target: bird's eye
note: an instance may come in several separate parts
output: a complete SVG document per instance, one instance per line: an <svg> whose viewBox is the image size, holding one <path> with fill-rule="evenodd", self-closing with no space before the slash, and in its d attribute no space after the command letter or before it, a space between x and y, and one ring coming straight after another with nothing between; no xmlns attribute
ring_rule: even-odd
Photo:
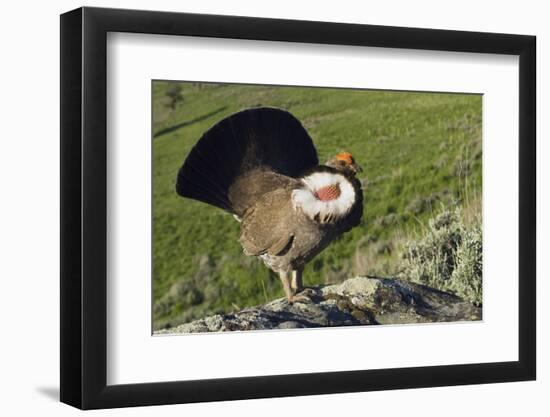
<svg viewBox="0 0 550 417"><path fill-rule="evenodd" d="M340 166L342 166L343 167L347 165L346 161L342 160L338 160L339 167Z"/></svg>

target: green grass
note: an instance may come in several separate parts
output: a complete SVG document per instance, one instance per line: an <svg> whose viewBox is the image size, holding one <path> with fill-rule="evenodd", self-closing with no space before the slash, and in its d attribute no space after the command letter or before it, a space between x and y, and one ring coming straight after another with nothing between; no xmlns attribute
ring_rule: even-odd
<svg viewBox="0 0 550 417"><path fill-rule="evenodd" d="M176 175L188 152L205 130L223 118L241 109L260 105L284 108L301 120L313 139L322 162L342 150L351 152L364 169L360 177L364 185L364 213L361 225L334 242L307 266L304 277L306 285L337 282L357 274L375 273L394 274L398 264L396 247L409 235L420 232L439 205L467 205L481 194L481 96L474 95L289 87L181 83L183 99L172 110L167 93L172 83L156 81L153 85L153 264L154 328L162 328L218 312L228 312L282 296L278 278L257 259L244 256L238 240L239 225L230 215L217 208L177 196L174 190Z"/></svg>

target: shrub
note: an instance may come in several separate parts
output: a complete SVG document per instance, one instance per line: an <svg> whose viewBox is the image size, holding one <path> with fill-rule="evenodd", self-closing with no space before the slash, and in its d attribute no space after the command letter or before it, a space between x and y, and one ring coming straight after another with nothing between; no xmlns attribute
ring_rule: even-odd
<svg viewBox="0 0 550 417"><path fill-rule="evenodd" d="M168 98L168 101L167 106L174 110L179 102L183 101L182 88L181 84L176 83L172 83L168 88L165 93Z"/></svg>
<svg viewBox="0 0 550 417"><path fill-rule="evenodd" d="M430 220L424 236L419 240L408 241L404 246L400 276L404 278L442 290L450 292L476 305L482 305L482 232L480 218L475 218L468 226L464 222L461 209L457 208L453 211L445 209L438 215Z"/></svg>

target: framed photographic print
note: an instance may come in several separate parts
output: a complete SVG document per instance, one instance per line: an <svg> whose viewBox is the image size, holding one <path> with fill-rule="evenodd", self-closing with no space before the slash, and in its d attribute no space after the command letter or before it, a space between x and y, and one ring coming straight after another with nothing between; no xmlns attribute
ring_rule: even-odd
<svg viewBox="0 0 550 417"><path fill-rule="evenodd" d="M82 8L61 15L61 401L85 409L531 380L536 376L535 327L535 38L531 36L113 9Z"/></svg>

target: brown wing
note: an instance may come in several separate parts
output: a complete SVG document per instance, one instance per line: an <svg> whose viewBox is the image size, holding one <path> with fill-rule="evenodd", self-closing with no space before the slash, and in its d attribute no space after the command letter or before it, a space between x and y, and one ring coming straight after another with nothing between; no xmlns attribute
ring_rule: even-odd
<svg viewBox="0 0 550 417"><path fill-rule="evenodd" d="M262 168L257 168L237 178L231 186L229 190L229 197L235 214L240 217L243 217L245 212L257 202L265 194L275 190L285 189L294 186L298 186L299 181L295 179L275 172L266 167Z"/></svg>
<svg viewBox="0 0 550 417"><path fill-rule="evenodd" d="M283 188L274 190L263 195L244 215L241 225L240 241L247 254L252 255L259 255L265 253L272 255L279 255L289 248L292 243L294 236L291 230L288 229L288 216L293 216L294 212L292 208L291 198L291 188Z"/></svg>

